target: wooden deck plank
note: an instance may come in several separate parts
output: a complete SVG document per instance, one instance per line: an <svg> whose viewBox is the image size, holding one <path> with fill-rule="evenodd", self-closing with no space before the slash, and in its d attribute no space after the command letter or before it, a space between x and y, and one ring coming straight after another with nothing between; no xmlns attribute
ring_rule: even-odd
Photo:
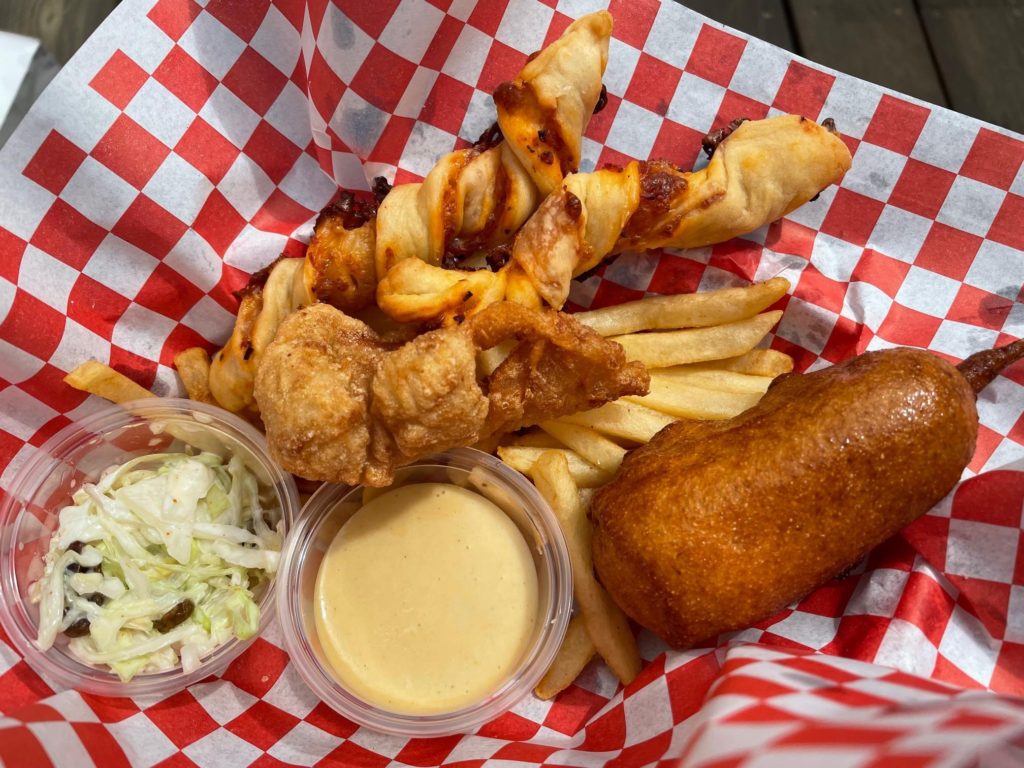
<svg viewBox="0 0 1024 768"><path fill-rule="evenodd" d="M683 5L718 22L791 51L795 51L795 44L789 25L783 0L681 0Z"/></svg>
<svg viewBox="0 0 1024 768"><path fill-rule="evenodd" d="M117 5L119 0L8 0L0 3L0 29L39 39L44 47L62 64L66 63L88 37Z"/></svg>
<svg viewBox="0 0 1024 768"><path fill-rule="evenodd" d="M928 43L912 0L860 0L844 2L833 0L789 0L789 9L793 19L798 45L803 55L812 60L846 73L940 105L947 103L942 84L928 47ZM972 0L963 0L965 6Z"/></svg>
<svg viewBox="0 0 1024 768"><path fill-rule="evenodd" d="M919 0L922 19L949 95L950 105L953 109L1014 130L1024 132L1024 0Z"/></svg>

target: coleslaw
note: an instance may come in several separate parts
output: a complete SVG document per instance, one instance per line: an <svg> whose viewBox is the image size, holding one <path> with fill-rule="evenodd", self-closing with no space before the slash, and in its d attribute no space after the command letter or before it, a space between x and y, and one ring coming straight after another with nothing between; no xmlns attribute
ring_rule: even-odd
<svg viewBox="0 0 1024 768"><path fill-rule="evenodd" d="M217 454L164 453L142 456L108 469L96 483L85 483L72 496L73 503L60 510L58 527L51 537L42 577L30 587L30 598L39 604L38 646L45 651L63 634L71 654L90 665L107 665L125 682L138 673L170 670L180 665L187 674L198 667L202 657L232 638L247 639L258 631L260 612L254 593L277 572L283 536L280 510L261 496L257 479L236 454L226 462Z"/></svg>

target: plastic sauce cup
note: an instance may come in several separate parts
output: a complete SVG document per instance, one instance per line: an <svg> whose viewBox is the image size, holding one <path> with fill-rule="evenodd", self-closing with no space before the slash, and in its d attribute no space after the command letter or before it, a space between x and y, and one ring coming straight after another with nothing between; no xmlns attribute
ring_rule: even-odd
<svg viewBox="0 0 1024 768"><path fill-rule="evenodd" d="M451 483L481 494L502 509L516 525L530 548L538 576L538 613L531 642L513 673L485 698L457 711L427 715L414 715L391 712L365 701L337 681L319 642L315 621L314 590L322 559L341 527L364 503L364 486L324 485L309 499L292 529L282 557L278 611L285 646L301 677L319 698L352 721L375 730L412 737L438 736L466 732L504 713L529 694L551 664L563 639L572 609L572 577L567 549L555 516L531 483L523 476L488 454L472 449L455 449L398 469L392 488L415 483ZM366 489L370 494L379 494L384 489Z"/></svg>

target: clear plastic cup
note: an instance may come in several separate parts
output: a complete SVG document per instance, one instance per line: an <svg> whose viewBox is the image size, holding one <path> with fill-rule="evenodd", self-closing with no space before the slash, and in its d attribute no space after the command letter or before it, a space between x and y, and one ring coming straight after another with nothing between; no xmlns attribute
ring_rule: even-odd
<svg viewBox="0 0 1024 768"><path fill-rule="evenodd" d="M319 643L315 622L314 590L322 559L341 526L364 505L363 486L324 485L309 499L292 529L280 566L278 612L285 646L301 677L319 698L350 720L375 730L412 737L441 736L468 731L502 714L531 692L553 660L564 635L572 609L572 577L567 549L555 516L530 481L492 456L473 449L455 449L420 461L398 470L392 488L415 483L451 483L479 493L502 509L518 527L530 547L538 577L538 613L532 641L513 673L492 693L477 703L456 711L429 715L413 715L392 712L371 704L344 687L332 673L331 666Z"/></svg>
<svg viewBox="0 0 1024 768"><path fill-rule="evenodd" d="M262 492L275 495L287 533L300 507L294 479L271 461L263 436L251 426L223 409L184 399L154 398L104 408L62 429L31 454L14 476L0 506L0 622L15 647L34 670L56 685L107 696L167 695L224 670L254 639L228 641L203 658L199 668L187 674L181 668L155 673L141 673L125 683L107 668L84 664L68 652L63 634L45 653L37 647L38 606L29 602L29 587L43 573L43 560L53 531L57 528L59 511L71 501L71 494L85 482L96 481L105 469L143 454L179 450L187 444L199 449L217 452L226 458L239 453L256 476ZM258 594L261 633L274 617L275 577Z"/></svg>

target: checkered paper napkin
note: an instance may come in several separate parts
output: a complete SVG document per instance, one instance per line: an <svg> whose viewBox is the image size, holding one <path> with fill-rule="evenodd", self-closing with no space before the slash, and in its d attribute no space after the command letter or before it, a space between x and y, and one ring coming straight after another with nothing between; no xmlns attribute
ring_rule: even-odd
<svg viewBox="0 0 1024 768"><path fill-rule="evenodd" d="M179 393L171 358L185 346L221 344L233 324L234 290L281 252L300 256L315 214L342 187L364 189L375 174L401 182L421 178L439 155L476 138L495 117L489 93L592 4L583 0L338 0L125 0L45 93L0 155L0 487L46 437L99 404L62 384L63 373L94 356L160 393ZM30 669L0 633L0 762L8 766L456 765L511 765L862 766L1015 765L1024 750L1024 488L1024 368L991 383L979 398L981 433L967 479L937 508L872 554L861 568L757 627L721 638L717 646L675 653L641 632L645 670L625 691L598 662L553 703L529 699L472 735L432 740L389 738L353 725L317 701L299 680L273 627L223 674L163 700L109 699L55 689ZM584 169L654 156L693 166L703 133L732 119L790 112L835 119L855 157L846 179L782 221L733 242L694 251L624 256L572 290L573 307L604 305L645 295L707 289L782 274L794 285L772 345L793 354L801 369L821 367L867 349L914 344L953 360L1023 335L1024 327L1024 138L836 73L707 21L673 2L611 2L616 24L605 79L610 101L586 131Z"/></svg>

